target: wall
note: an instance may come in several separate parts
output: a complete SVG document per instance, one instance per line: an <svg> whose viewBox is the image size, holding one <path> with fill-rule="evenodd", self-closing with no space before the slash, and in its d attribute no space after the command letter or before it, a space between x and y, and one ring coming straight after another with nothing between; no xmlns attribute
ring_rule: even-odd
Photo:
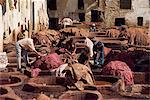
<svg viewBox="0 0 150 100"><path fill-rule="evenodd" d="M49 17L63 19L61 18L67 17L71 17L73 19L79 20L78 15L79 12L87 13L88 11L86 10L91 8L89 8L91 4L92 5L95 1L96 0L84 0L84 5L85 9L83 10L78 10L78 0L57 0L57 10L48 10Z"/></svg>
<svg viewBox="0 0 150 100"><path fill-rule="evenodd" d="M130 26L136 26L137 24L137 17L143 17L144 21L143 23L145 27L149 25L150 21L149 17L150 15L149 16L150 12L150 9L149 0L132 0L132 8L128 10L129 9L120 9L120 0L106 0L105 4L106 4L105 10L105 14L106 26L109 26L107 27L114 25L115 21L115 18L122 18L124 17L126 21L126 24Z"/></svg>
<svg viewBox="0 0 150 100"><path fill-rule="evenodd" d="M132 0L132 6L134 11L132 12L127 13L125 16L125 18L129 21L129 25L131 21L131 25L132 23L137 24L137 17L143 17L144 21L143 22L144 26L148 26L149 23L150 25L150 7L149 3L150 1L148 0Z"/></svg>

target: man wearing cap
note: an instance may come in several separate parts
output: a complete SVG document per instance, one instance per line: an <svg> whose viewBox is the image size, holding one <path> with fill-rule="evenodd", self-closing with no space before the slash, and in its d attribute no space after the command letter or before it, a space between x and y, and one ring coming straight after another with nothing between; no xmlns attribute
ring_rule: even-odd
<svg viewBox="0 0 150 100"><path fill-rule="evenodd" d="M97 25L93 24L92 25L90 28L90 32L96 32L96 26Z"/></svg>

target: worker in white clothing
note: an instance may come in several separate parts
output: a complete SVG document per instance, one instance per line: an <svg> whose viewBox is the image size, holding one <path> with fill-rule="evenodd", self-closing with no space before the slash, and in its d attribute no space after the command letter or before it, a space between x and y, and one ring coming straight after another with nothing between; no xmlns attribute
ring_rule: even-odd
<svg viewBox="0 0 150 100"><path fill-rule="evenodd" d="M44 55L36 51L34 46L33 39L29 38L25 38L23 39L22 39L16 42L16 49L17 63L17 69L18 71L22 71L21 62L21 54L23 57L23 59L27 66L30 67L31 67L29 63L28 53L27 50L33 51L34 52L39 56L44 56Z"/></svg>

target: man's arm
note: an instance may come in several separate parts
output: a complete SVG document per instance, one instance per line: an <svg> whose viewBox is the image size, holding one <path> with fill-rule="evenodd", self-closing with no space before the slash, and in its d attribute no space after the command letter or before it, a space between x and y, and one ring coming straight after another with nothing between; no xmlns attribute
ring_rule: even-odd
<svg viewBox="0 0 150 100"><path fill-rule="evenodd" d="M34 52L35 52L37 56L44 56L44 55L36 51L33 43L32 42L29 46L28 44L29 49Z"/></svg>
<svg viewBox="0 0 150 100"><path fill-rule="evenodd" d="M45 55L40 53L35 50L32 51L34 52L39 56L45 56Z"/></svg>

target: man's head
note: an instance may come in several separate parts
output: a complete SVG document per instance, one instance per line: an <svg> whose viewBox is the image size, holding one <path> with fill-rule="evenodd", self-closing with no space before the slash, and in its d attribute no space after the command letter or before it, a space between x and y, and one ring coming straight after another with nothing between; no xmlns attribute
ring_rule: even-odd
<svg viewBox="0 0 150 100"><path fill-rule="evenodd" d="M97 25L93 24L91 25L94 27Z"/></svg>
<svg viewBox="0 0 150 100"><path fill-rule="evenodd" d="M98 49L99 48L103 47L103 43L102 42L98 42L96 45Z"/></svg>

